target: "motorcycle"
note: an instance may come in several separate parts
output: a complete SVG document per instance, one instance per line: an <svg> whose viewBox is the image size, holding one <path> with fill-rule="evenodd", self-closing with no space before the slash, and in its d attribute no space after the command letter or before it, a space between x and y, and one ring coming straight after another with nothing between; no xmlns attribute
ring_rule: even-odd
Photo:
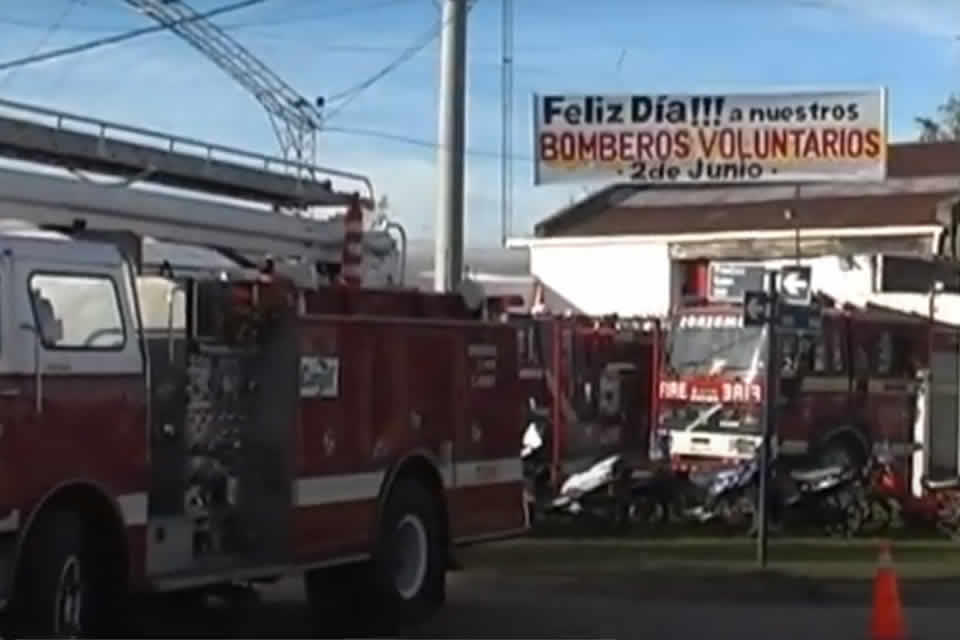
<svg viewBox="0 0 960 640"><path fill-rule="evenodd" d="M789 481L786 488L778 487L782 493L782 506L784 518L798 523L822 526L829 535L848 537L860 533L864 523L862 474L860 469L852 467L832 466L803 470L793 470L788 473Z"/></svg>
<svg viewBox="0 0 960 640"><path fill-rule="evenodd" d="M727 526L738 527L745 524L753 515L755 504L755 484L759 471L759 458L756 456L742 461L729 468L691 473L687 478L691 487L702 496L702 503L687 509L684 515L696 521L703 523L718 521Z"/></svg>
<svg viewBox="0 0 960 640"><path fill-rule="evenodd" d="M924 530L935 529L954 539L960 538L960 478L952 477L941 479L921 478L921 484L924 490L923 495L915 496L901 470L896 468L893 455L886 446L879 446L873 455L867 476L868 490L865 508L872 531L884 531L889 528L904 526Z"/></svg>
<svg viewBox="0 0 960 640"><path fill-rule="evenodd" d="M788 469L778 456L773 455L769 467L769 492L768 512L774 528L778 528L789 522L823 525L829 533L836 535L849 535L860 530L863 522L860 477L857 469L841 467L828 467L804 470ZM752 458L743 461L731 468L713 472L700 481L705 487L705 499L703 504L688 511L688 515L701 522L719 521L730 527L739 528L750 524L750 534L756 531L756 505L760 470L759 449Z"/></svg>
<svg viewBox="0 0 960 640"><path fill-rule="evenodd" d="M661 524L668 520L675 486L673 474L668 464L658 464L643 466L631 463L626 455L614 454L598 460L584 471L573 474L566 479L551 506L554 512L611 523L618 529L623 529L635 524Z"/></svg>

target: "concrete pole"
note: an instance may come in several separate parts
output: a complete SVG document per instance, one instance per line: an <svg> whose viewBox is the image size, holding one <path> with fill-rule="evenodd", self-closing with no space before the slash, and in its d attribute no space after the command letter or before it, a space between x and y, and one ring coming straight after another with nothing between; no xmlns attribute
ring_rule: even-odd
<svg viewBox="0 0 960 640"><path fill-rule="evenodd" d="M440 292L451 292L457 289L461 281L463 269L465 186L466 60L467 21L467 0L443 0L441 43L437 167L438 173L435 230L434 273L434 290Z"/></svg>

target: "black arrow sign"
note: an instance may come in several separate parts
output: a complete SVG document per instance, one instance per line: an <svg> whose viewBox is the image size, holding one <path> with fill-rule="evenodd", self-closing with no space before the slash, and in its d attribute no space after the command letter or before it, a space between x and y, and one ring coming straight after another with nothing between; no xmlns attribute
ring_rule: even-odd
<svg viewBox="0 0 960 640"><path fill-rule="evenodd" d="M762 291L747 291L744 295L744 301L743 305L744 315L744 326L763 326L769 319L769 297L767 293Z"/></svg>

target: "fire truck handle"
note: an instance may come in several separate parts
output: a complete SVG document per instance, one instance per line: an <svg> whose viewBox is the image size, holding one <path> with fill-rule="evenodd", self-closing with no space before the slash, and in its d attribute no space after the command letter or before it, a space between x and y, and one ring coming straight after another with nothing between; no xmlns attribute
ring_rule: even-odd
<svg viewBox="0 0 960 640"><path fill-rule="evenodd" d="M35 375L35 409L38 414L43 413L43 377L42 373L43 369L41 362L42 354L41 345L42 337L38 328L32 324L26 323L20 324L20 329L31 333L33 337Z"/></svg>
<svg viewBox="0 0 960 640"><path fill-rule="evenodd" d="M174 365L176 358L174 332L176 297L178 293L182 293L186 297L187 293L186 288L183 283L178 283L174 285L169 293L167 325L167 346L169 363Z"/></svg>

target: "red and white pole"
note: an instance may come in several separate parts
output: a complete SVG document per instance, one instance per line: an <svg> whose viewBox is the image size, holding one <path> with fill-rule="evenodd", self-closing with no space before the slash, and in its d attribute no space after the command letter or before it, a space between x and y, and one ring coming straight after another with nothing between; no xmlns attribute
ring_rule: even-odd
<svg viewBox="0 0 960 640"><path fill-rule="evenodd" d="M344 219L344 237L342 261L341 279L344 284L350 286L361 286L363 281L363 213L358 194L355 194L348 207Z"/></svg>

